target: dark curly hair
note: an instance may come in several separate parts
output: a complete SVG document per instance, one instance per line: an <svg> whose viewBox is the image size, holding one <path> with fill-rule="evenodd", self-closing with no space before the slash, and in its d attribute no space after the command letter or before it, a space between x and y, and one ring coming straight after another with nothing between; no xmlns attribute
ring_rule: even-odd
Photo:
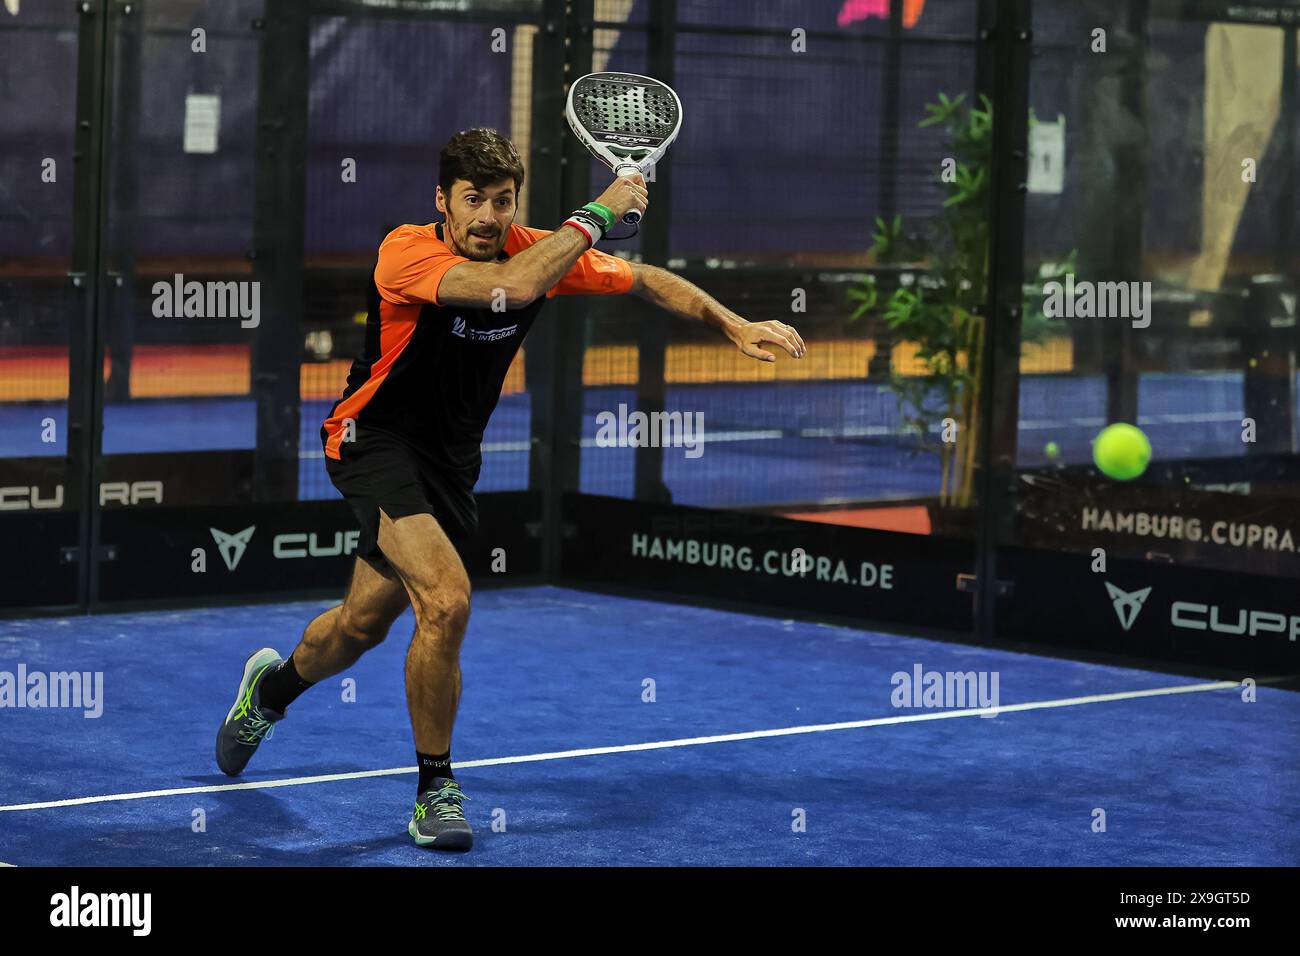
<svg viewBox="0 0 1300 956"><path fill-rule="evenodd" d="M461 179L468 180L477 190L505 178L514 179L516 194L521 189L524 178L524 166L514 145L496 130L489 128L472 128L454 134L440 152L438 184L449 197L454 182Z"/></svg>

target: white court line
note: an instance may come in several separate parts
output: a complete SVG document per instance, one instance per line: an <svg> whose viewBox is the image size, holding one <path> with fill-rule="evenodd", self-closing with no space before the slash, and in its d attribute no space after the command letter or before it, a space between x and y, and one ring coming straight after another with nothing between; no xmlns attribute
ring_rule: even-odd
<svg viewBox="0 0 1300 956"><path fill-rule="evenodd" d="M493 766L701 745L938 720L1019 712L1169 695L1240 688L1240 682L1222 681L1025 703L991 708L938 711L848 722L790 727L767 730L545 753L452 762L455 769ZM181 795L264 789L416 773L417 767L406 767L282 779L266 781L157 790L1 806L0 812L44 809ZM1290 678L1260 678L1255 683L1262 684Z"/></svg>

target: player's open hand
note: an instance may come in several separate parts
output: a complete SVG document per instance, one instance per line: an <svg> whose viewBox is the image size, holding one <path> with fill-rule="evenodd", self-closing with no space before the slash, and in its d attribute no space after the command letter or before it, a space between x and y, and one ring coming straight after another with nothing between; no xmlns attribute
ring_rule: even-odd
<svg viewBox="0 0 1300 956"><path fill-rule="evenodd" d="M775 320L758 322L750 322L733 333L732 337L739 349L746 355L759 360L771 362L776 361L776 355L760 347L765 344L773 344L782 348L793 357L800 358L804 356L806 348L801 336L791 325Z"/></svg>

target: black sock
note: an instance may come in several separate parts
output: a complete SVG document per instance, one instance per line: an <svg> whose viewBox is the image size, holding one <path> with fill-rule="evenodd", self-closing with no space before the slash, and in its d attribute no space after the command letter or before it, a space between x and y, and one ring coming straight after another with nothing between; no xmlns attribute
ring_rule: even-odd
<svg viewBox="0 0 1300 956"><path fill-rule="evenodd" d="M288 705L298 698L305 690L313 686L313 682L306 681L298 673L292 655L275 669L269 671L262 677L258 694L262 705L280 713L284 713Z"/></svg>
<svg viewBox="0 0 1300 956"><path fill-rule="evenodd" d="M451 766L450 751L439 755L429 755L417 751L417 761L419 769L419 781L417 787L418 794L421 795L431 786L434 779L439 777L451 779L455 779Z"/></svg>

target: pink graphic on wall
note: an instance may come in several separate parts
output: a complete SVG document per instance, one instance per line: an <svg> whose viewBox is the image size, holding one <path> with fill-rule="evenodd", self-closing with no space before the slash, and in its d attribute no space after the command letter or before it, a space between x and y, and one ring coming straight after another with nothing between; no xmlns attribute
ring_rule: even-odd
<svg viewBox="0 0 1300 956"><path fill-rule="evenodd" d="M875 18L888 19L889 13L889 0L845 0L837 18L837 25L844 27L860 20ZM903 0L903 27L910 30L920 18L926 0Z"/></svg>

